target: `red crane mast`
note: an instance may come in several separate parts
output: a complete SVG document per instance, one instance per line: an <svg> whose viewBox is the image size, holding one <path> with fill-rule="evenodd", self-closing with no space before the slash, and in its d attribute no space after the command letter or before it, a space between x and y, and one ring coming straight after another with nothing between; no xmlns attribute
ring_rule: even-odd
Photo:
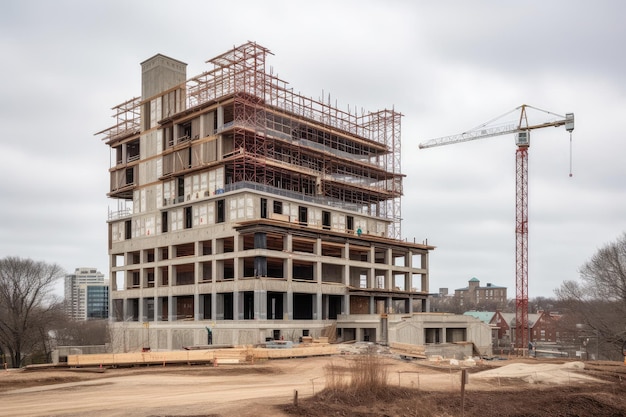
<svg viewBox="0 0 626 417"><path fill-rule="evenodd" d="M571 135L574 128L574 113L568 113L562 116L524 104L507 113L482 124L475 128L460 134L433 139L427 141L420 144L418 148L423 149L514 133L516 134L516 224L515 228L516 244L516 304L515 347L520 348L526 347L529 341L528 304L528 150L530 143L530 131L541 128L565 126L566 130L570 133L570 177L572 176L571 167ZM529 124L528 119L527 109L533 109L557 119L537 124ZM519 117L517 123L495 124L499 121L515 112L519 112Z"/></svg>

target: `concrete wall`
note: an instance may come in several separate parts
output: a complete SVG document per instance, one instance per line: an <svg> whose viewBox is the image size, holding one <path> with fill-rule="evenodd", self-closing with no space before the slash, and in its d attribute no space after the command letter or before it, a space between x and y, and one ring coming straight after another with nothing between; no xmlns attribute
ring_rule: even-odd
<svg viewBox="0 0 626 417"><path fill-rule="evenodd" d="M255 320L248 323L241 321L237 322L219 321L198 321L187 324L183 322L169 323L165 322L151 323L147 327L143 323L129 322L114 322L110 324L111 330L113 353L128 352L136 352L149 347L151 351L175 350L188 346L199 346L208 344L207 326L212 330L212 345L253 345L265 342L267 338L273 338L276 330L284 340L298 342L303 335L303 330L307 330L310 337L317 338L324 335L325 328L332 325L333 321L308 321L302 320L285 322L281 320Z"/></svg>
<svg viewBox="0 0 626 417"><path fill-rule="evenodd" d="M363 335L375 332L377 340L369 340L375 342L389 344L394 342L425 346L427 355L438 355L460 359L473 355L473 347L482 355L490 356L492 352L491 337L491 330L488 325L475 318L461 315L433 313L415 313L410 315L404 314L391 314L384 316L373 314L349 315L340 315L336 326L341 329L345 335L350 335L358 341L363 341Z"/></svg>

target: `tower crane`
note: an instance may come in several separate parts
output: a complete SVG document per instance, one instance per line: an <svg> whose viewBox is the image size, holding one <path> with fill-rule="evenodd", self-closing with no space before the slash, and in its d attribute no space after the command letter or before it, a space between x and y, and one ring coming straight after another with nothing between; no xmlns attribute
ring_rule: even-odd
<svg viewBox="0 0 626 417"><path fill-rule="evenodd" d="M563 126L570 135L570 177L572 176L571 165L571 141L574 128L574 113L568 113L563 116L543 110L524 104L475 128L460 134L433 139L419 144L419 148L423 149L475 140L514 133L516 138L516 224L515 228L516 246L516 316L515 336L516 347L523 348L527 346L529 341L528 329L528 150L530 143L530 131L541 128ZM529 124L528 119L527 109L532 109L553 117L551 121L535 124ZM504 123L496 124L496 122L518 111L519 115L514 123Z"/></svg>

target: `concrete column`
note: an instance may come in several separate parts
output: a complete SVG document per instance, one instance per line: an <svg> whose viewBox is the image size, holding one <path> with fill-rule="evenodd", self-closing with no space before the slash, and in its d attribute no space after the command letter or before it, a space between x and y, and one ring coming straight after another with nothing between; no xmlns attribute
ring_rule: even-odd
<svg viewBox="0 0 626 417"><path fill-rule="evenodd" d="M144 313L143 315L144 307L144 298L140 296L138 300L138 313L137 311L138 316L138 320L139 322L143 322L144 320Z"/></svg>
<svg viewBox="0 0 626 417"><path fill-rule="evenodd" d="M267 290L254 290L254 317L259 320L267 320L267 309L268 311L267 302Z"/></svg>
<svg viewBox="0 0 626 417"><path fill-rule="evenodd" d="M287 307L287 311L283 313L283 319L285 320L289 320L289 321L293 320L293 292L290 286L289 288L285 294L285 298L283 304L283 305Z"/></svg>
<svg viewBox="0 0 626 417"><path fill-rule="evenodd" d="M217 268L217 264L216 260L211 260L211 282L214 284L216 282ZM214 245L215 241L215 239L213 242Z"/></svg>
<svg viewBox="0 0 626 417"><path fill-rule="evenodd" d="M128 303L129 305L129 300L126 298L124 298L122 302L122 321L126 321L126 320L128 317L129 308Z"/></svg>
<svg viewBox="0 0 626 417"><path fill-rule="evenodd" d="M394 311L393 306L394 308L393 301L392 297L388 297L387 300L387 307L386 312L389 313L393 313Z"/></svg>
<svg viewBox="0 0 626 417"><path fill-rule="evenodd" d="M233 319L236 320L243 320L243 292L235 291L233 291Z"/></svg>
<svg viewBox="0 0 626 417"><path fill-rule="evenodd" d="M217 317L217 295L215 287L213 287L211 295L211 321L215 321Z"/></svg>
<svg viewBox="0 0 626 417"><path fill-rule="evenodd" d="M317 261L314 265L314 275L315 281L319 284L317 285L321 285L323 280L322 271L322 263L321 261Z"/></svg>
<svg viewBox="0 0 626 417"><path fill-rule="evenodd" d="M421 265L423 270L426 272L422 274L421 291L425 292L429 292L429 259L428 252L422 254Z"/></svg>
<svg viewBox="0 0 626 417"><path fill-rule="evenodd" d="M223 106L219 106L217 109L217 128L218 130L222 128L224 124L224 110Z"/></svg>
<svg viewBox="0 0 626 417"><path fill-rule="evenodd" d="M315 307L316 309L313 315L313 319L316 320L321 320L323 316L322 315L322 307L323 309L322 302L322 297L323 297L321 289L318 289L318 290L315 296Z"/></svg>
<svg viewBox="0 0 626 417"><path fill-rule="evenodd" d="M196 286L196 290L194 292L194 320L197 321L201 320L200 303L199 304L200 296L197 288Z"/></svg>
<svg viewBox="0 0 626 417"><path fill-rule="evenodd" d="M243 259L236 255L236 254L240 253L239 244L239 235L234 235L233 247L235 256L233 262L234 277L234 281L238 281L239 279L243 277L243 265L240 265L243 263Z"/></svg>
<svg viewBox="0 0 626 417"><path fill-rule="evenodd" d="M370 296L369 299L369 314L376 314L376 310L375 299L373 296Z"/></svg>
<svg viewBox="0 0 626 417"><path fill-rule="evenodd" d="M168 320L170 323L173 322L175 317L176 317L174 309L174 306L173 297L170 293L167 297L168 307Z"/></svg>
<svg viewBox="0 0 626 417"><path fill-rule="evenodd" d="M342 314L350 315L350 296L349 294L345 294L343 297Z"/></svg>

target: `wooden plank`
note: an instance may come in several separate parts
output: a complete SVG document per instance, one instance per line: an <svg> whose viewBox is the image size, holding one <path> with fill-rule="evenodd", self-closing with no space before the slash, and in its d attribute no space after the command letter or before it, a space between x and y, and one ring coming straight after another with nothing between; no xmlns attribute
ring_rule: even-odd
<svg viewBox="0 0 626 417"><path fill-rule="evenodd" d="M391 342L390 344L391 352L399 355L418 358L426 359L425 346L421 345L407 344L408 343Z"/></svg>
<svg viewBox="0 0 626 417"><path fill-rule="evenodd" d="M336 345L330 345L326 343L314 343L309 345L298 345L297 347L280 349L257 348L205 349L157 352L136 352L109 354L68 355L68 365L73 367L88 366L107 366L176 363L210 363L216 361L223 364L228 363L245 363L253 357L257 359L268 359L315 356L321 356L339 354Z"/></svg>

